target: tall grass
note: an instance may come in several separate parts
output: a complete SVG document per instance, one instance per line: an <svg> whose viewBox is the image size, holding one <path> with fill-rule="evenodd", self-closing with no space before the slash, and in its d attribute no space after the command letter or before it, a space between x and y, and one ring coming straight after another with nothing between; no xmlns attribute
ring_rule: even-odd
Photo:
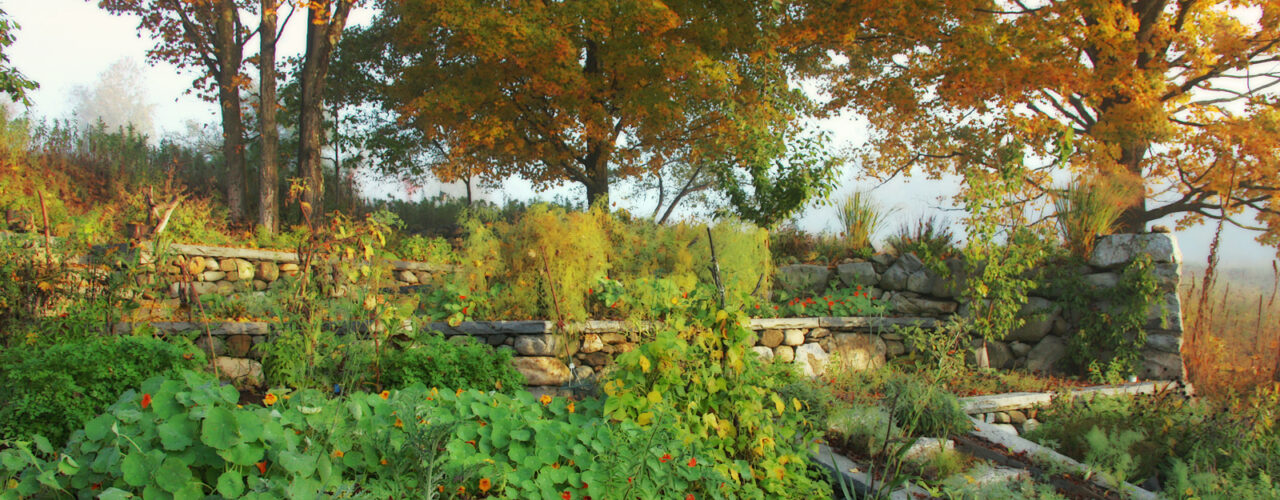
<svg viewBox="0 0 1280 500"><path fill-rule="evenodd" d="M947 219L934 215L917 219L914 224L906 223L899 227L897 233L887 238L887 242L896 254L914 253L923 260L947 258L955 253L955 244L957 240Z"/></svg>
<svg viewBox="0 0 1280 500"><path fill-rule="evenodd" d="M854 191L845 197L837 206L837 217L843 233L843 237L849 246L856 249L872 248L872 238L884 225L892 210L886 210L877 203L866 191Z"/></svg>
<svg viewBox="0 0 1280 500"><path fill-rule="evenodd" d="M1085 258L1091 253L1098 236L1112 233L1123 210L1124 201L1132 197L1136 188L1133 184L1115 176L1104 176L1086 178L1076 177L1065 188L1051 192L1058 227L1066 247L1074 255Z"/></svg>
<svg viewBox="0 0 1280 500"><path fill-rule="evenodd" d="M1246 393L1280 380L1280 301L1276 298L1280 289L1280 261L1272 262L1272 283L1270 288L1218 282L1217 255L1219 239L1215 236L1208 267L1198 279L1192 274L1187 286L1180 287L1186 328L1182 353L1188 377L1200 395L1224 396L1234 393Z"/></svg>

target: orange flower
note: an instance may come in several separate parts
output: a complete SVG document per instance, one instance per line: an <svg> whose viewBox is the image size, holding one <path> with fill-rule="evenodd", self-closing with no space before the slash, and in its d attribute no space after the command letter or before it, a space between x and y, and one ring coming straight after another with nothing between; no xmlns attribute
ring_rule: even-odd
<svg viewBox="0 0 1280 500"><path fill-rule="evenodd" d="M390 394L391 393L387 390L383 390L379 395L381 398L385 400L389 398Z"/></svg>
<svg viewBox="0 0 1280 500"><path fill-rule="evenodd" d="M437 491L441 493L445 492L444 491L444 486L440 485L442 486L437 486Z"/></svg>
<svg viewBox="0 0 1280 500"><path fill-rule="evenodd" d="M463 389L460 388L455 391L455 396L459 396L463 393Z"/></svg>
<svg viewBox="0 0 1280 500"><path fill-rule="evenodd" d="M461 495L465 494L466 490L465 486L459 486L457 490L457 494Z"/></svg>
<svg viewBox="0 0 1280 500"><path fill-rule="evenodd" d="M152 398L150 394L143 394L141 401L141 407L144 409L148 408L152 401Z"/></svg>
<svg viewBox="0 0 1280 500"><path fill-rule="evenodd" d="M491 482L489 478L480 478L478 487L481 492L484 493L490 490L491 486Z"/></svg>
<svg viewBox="0 0 1280 500"><path fill-rule="evenodd" d="M697 461L695 456L693 459L692 457L688 463L688 465L689 467L693 467L697 465Z"/></svg>
<svg viewBox="0 0 1280 500"><path fill-rule="evenodd" d="M400 418L396 418L394 425L397 428L401 428L405 427L403 422Z"/></svg>
<svg viewBox="0 0 1280 500"><path fill-rule="evenodd" d="M539 401L545 406L551 403L553 399L550 395L545 394L540 397Z"/></svg>
<svg viewBox="0 0 1280 500"><path fill-rule="evenodd" d="M260 461L255 464L257 468L261 474L265 474L267 467L267 462L265 461Z"/></svg>
<svg viewBox="0 0 1280 500"><path fill-rule="evenodd" d="M334 458L342 458L345 454L343 451L339 450L334 450L332 454L333 459Z"/></svg>
<svg viewBox="0 0 1280 500"><path fill-rule="evenodd" d="M275 394L269 393L263 398L263 404L266 406L271 406L278 401L278 397Z"/></svg>
<svg viewBox="0 0 1280 500"><path fill-rule="evenodd" d="M380 460L380 465L387 465L388 463L387 459L384 458Z"/></svg>
<svg viewBox="0 0 1280 500"><path fill-rule="evenodd" d="M573 401L569 401L567 405L567 410L570 414L575 412L575 405Z"/></svg>
<svg viewBox="0 0 1280 500"><path fill-rule="evenodd" d="M561 494L561 498L564 500L570 500L572 499L572 495L569 491L565 491Z"/></svg>
<svg viewBox="0 0 1280 500"><path fill-rule="evenodd" d="M672 456L668 453L669 454L664 454L660 459L660 463L665 463L671 460Z"/></svg>
<svg viewBox="0 0 1280 500"><path fill-rule="evenodd" d="M472 445L473 447L477 447L477 444L475 440L467 440L469 441L464 441L468 444Z"/></svg>

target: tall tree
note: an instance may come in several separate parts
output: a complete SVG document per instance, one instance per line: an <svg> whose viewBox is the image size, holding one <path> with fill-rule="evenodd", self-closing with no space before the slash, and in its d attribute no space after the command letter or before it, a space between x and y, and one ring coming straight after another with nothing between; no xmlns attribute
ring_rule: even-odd
<svg viewBox="0 0 1280 500"><path fill-rule="evenodd" d="M257 223L267 232L273 233L277 230L279 221L278 192L278 152L279 134L277 116L276 52L278 8L281 4L280 0L261 0L261 20L259 28L260 51L258 57L260 76L259 118L261 139L261 165L259 171L259 207Z"/></svg>
<svg viewBox="0 0 1280 500"><path fill-rule="evenodd" d="M306 50L300 74L301 98L300 106L298 159L300 176L307 182L304 200L317 210L323 210L324 183L321 156L325 87L332 53L340 39L350 11L360 0L313 0L308 3L308 22L306 38Z"/></svg>
<svg viewBox="0 0 1280 500"><path fill-rule="evenodd" d="M18 24L10 20L4 11L0 9L0 92L7 94L12 100L30 104L26 94L40 87L37 83L27 78L18 70L10 65L8 57L2 50L13 43L15 39L14 31L20 28Z"/></svg>
<svg viewBox="0 0 1280 500"><path fill-rule="evenodd" d="M91 126L100 121L110 130L130 127L144 135L150 135L153 131L152 117L154 105L148 102L141 67L134 59L124 58L111 64L99 77L93 87L78 86L73 89L73 113L82 126Z"/></svg>
<svg viewBox="0 0 1280 500"><path fill-rule="evenodd" d="M1027 152L1023 173L1029 197L1045 193L1053 171L1069 170L1126 179L1143 187L1125 202L1120 230L1141 231L1150 220L1181 213L1184 225L1206 217L1231 219L1249 209L1261 224L1259 241L1280 246L1280 112L1275 92L1280 79L1280 3L1274 0L1214 1L1180 0L898 0L876 3L835 0L804 0L792 12L799 21L788 42L794 47L830 49L844 56L816 73L826 78L832 109L851 109L867 116L875 132L866 150L868 166L887 176L920 167L932 175L997 165L990 153L1014 144Z"/></svg>
<svg viewBox="0 0 1280 500"><path fill-rule="evenodd" d="M99 0L98 5L109 12L119 15L137 15L140 19L138 30L153 33L156 43L147 56L151 62L166 62L182 68L194 68L198 76L192 87L207 98L215 91L221 114L223 141L223 154L227 167L226 194L231 220L242 221L246 215L245 185L247 172L244 150L244 130L240 90L249 82L240 71L244 59L243 50L252 33L240 22L241 10L256 7L248 0Z"/></svg>
<svg viewBox="0 0 1280 500"><path fill-rule="evenodd" d="M413 126L444 158L434 166L437 175L447 181L476 173L490 181L518 175L543 188L571 182L585 187L588 203L607 202L612 182L653 173L678 156L700 163L715 153L737 159L740 150L764 151L755 144L766 134L741 133L745 130L779 129L809 112L808 97L789 85L785 55L775 49L782 9L773 2L762 0L710 3L700 1L592 0L577 2L504 2L492 0L386 1L380 21L390 29L390 52L384 59L391 67L383 107L399 114L399 124Z"/></svg>

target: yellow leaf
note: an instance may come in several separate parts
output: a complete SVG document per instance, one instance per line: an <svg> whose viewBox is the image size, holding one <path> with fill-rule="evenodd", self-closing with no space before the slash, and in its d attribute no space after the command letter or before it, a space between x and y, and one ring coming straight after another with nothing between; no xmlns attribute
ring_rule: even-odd
<svg viewBox="0 0 1280 500"><path fill-rule="evenodd" d="M656 391L651 391L647 396L648 401L651 403L656 404L661 402L663 398L661 394Z"/></svg>
<svg viewBox="0 0 1280 500"><path fill-rule="evenodd" d="M643 373L648 373L651 367L651 363L649 359L641 354L639 361Z"/></svg>
<svg viewBox="0 0 1280 500"><path fill-rule="evenodd" d="M637 423L642 426L648 425L651 423L653 416L654 416L652 412L645 412L638 415L637 419Z"/></svg>

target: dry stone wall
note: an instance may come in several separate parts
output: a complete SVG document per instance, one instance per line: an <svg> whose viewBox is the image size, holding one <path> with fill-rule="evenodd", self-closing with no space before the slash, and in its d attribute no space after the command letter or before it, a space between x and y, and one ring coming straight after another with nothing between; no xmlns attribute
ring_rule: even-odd
<svg viewBox="0 0 1280 500"><path fill-rule="evenodd" d="M804 265L779 268L777 283L791 292L821 294L829 287L859 287L890 307L891 315L883 317L764 318L752 320L750 326L756 333L752 348L762 358L774 363L791 363L807 375L821 374L836 362L858 370L877 367L912 350L911 344L897 332L899 327L911 325L933 329L955 315L968 313L959 295L964 266L959 260L944 263L951 276L945 278L912 254L900 257L878 255L863 261L846 262L832 267ZM659 325L616 321L589 321L572 324L559 334L552 321L490 321L459 324L433 323L425 327L461 341L479 341L514 353L513 363L532 386L552 391L588 379L611 366L615 355L635 349ZM1115 287L1121 280L1121 270L1140 255L1152 259L1160 298L1147 308L1148 343L1141 350L1141 377L1151 379L1179 379L1185 375L1181 357L1182 323L1177 288L1181 274L1181 255L1173 235L1156 233L1102 237L1087 264L1074 270L1088 287ZM1033 292L1020 312L1028 321L999 341L990 343L987 352L991 367L1049 372L1061 369L1068 342L1080 319L1062 306L1062 298L1049 290ZM201 278L192 285L213 292L270 288L283 276L297 272L297 255L287 253L199 247L178 249L183 259L167 265L189 265L188 272ZM253 346L269 340L275 328L269 323L218 323L208 325L192 323L151 323L160 333L190 336L204 349L212 349L221 372L250 382L262 379L259 357ZM392 265L398 285L411 285L427 280L435 269L411 262ZM367 330L367 325L335 324L333 328L358 332ZM1094 304L1093 309L1105 311L1108 304ZM133 327L122 323L118 328L123 333Z"/></svg>
<svg viewBox="0 0 1280 500"><path fill-rule="evenodd" d="M775 283L790 293L822 295L830 286L845 287L862 286L870 295L888 307L891 315L941 320L969 313L969 306L959 298L966 266L959 260L945 260L946 277L911 254L900 257L882 254L869 259L842 263L836 266L796 265L780 268ZM1113 288L1120 284L1122 269L1141 256L1151 258L1158 292L1156 300L1147 306L1144 330L1149 337L1141 352L1141 377L1153 379L1176 379L1185 376L1180 353L1183 327L1178 292L1182 262L1181 252L1173 235L1164 233L1110 235L1100 238L1093 253L1084 266L1064 271L1079 274L1083 286L1095 288ZM999 341L988 344L988 362L995 368L1018 368L1042 372L1058 371L1067 353L1068 339L1079 331L1082 315L1114 312L1108 303L1087 304L1088 312L1071 311L1063 305L1062 291L1041 287L1032 291L1019 313L1026 323ZM907 353L910 348L901 337L891 332L881 331L877 338L884 343L885 356L891 357ZM791 356L787 350L774 345L774 355L785 359Z"/></svg>

